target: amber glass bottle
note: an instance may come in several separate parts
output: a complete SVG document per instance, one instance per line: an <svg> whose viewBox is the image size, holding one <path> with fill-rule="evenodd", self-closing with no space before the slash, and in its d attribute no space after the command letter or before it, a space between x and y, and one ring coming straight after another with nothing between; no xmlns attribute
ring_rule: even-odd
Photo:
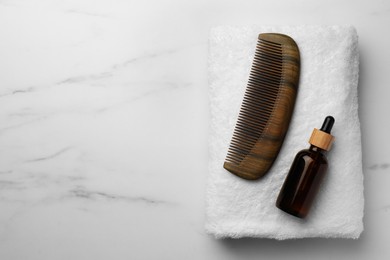
<svg viewBox="0 0 390 260"><path fill-rule="evenodd" d="M308 213L320 186L322 180L326 172L328 164L327 160L323 152L329 150L334 139L334 138L330 133L334 123L334 118L330 116L327 116L320 130L316 129L315 128L309 141L311 145L309 149L301 150L296 156L294 160L277 199L276 206L280 209L290 214L303 219Z"/></svg>

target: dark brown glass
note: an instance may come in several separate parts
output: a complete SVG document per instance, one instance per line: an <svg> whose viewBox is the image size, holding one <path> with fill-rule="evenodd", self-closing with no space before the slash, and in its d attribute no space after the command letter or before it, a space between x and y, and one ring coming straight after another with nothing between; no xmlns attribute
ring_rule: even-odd
<svg viewBox="0 0 390 260"><path fill-rule="evenodd" d="M322 181L325 175L328 164L326 158L321 149L312 145L309 149L301 150L296 156L277 199L276 206L280 209L290 214L303 219L308 213Z"/></svg>

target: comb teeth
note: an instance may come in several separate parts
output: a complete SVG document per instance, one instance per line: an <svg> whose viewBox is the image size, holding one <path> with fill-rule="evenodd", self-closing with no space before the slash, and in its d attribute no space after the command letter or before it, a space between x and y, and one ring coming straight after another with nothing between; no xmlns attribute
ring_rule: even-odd
<svg viewBox="0 0 390 260"><path fill-rule="evenodd" d="M228 152L226 161L234 164L239 165L250 152L261 136L273 111L282 79L283 59L282 46L281 44L269 41L259 38L248 82L243 101Z"/></svg>
<svg viewBox="0 0 390 260"><path fill-rule="evenodd" d="M281 147L290 122L296 97L298 87L300 64L300 57L298 48L293 39L286 35L271 33L259 34L259 40L256 49L249 78L237 122L224 165L225 169L238 176L250 180L257 179L262 176L269 170L278 154Z"/></svg>

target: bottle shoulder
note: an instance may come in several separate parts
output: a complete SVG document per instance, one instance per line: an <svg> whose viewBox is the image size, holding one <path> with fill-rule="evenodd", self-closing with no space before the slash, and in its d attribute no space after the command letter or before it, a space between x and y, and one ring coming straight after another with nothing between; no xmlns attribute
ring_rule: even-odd
<svg viewBox="0 0 390 260"><path fill-rule="evenodd" d="M306 159L306 161L308 160L312 161L310 160L316 161L323 164L327 164L328 162L328 161L325 155L320 151L316 151L309 149L303 149L297 153L297 157L300 157Z"/></svg>

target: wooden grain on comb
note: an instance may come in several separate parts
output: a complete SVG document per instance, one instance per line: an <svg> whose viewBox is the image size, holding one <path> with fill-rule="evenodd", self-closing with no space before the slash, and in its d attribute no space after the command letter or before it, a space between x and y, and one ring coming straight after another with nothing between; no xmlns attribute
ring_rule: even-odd
<svg viewBox="0 0 390 260"><path fill-rule="evenodd" d="M224 163L224 168L236 175L243 178L252 180L257 179L264 175L271 167L278 154L281 147L289 125L295 103L299 79L300 61L300 57L298 48L294 40L288 36L281 34L271 33L259 34L255 55L245 93L227 156Z"/></svg>

